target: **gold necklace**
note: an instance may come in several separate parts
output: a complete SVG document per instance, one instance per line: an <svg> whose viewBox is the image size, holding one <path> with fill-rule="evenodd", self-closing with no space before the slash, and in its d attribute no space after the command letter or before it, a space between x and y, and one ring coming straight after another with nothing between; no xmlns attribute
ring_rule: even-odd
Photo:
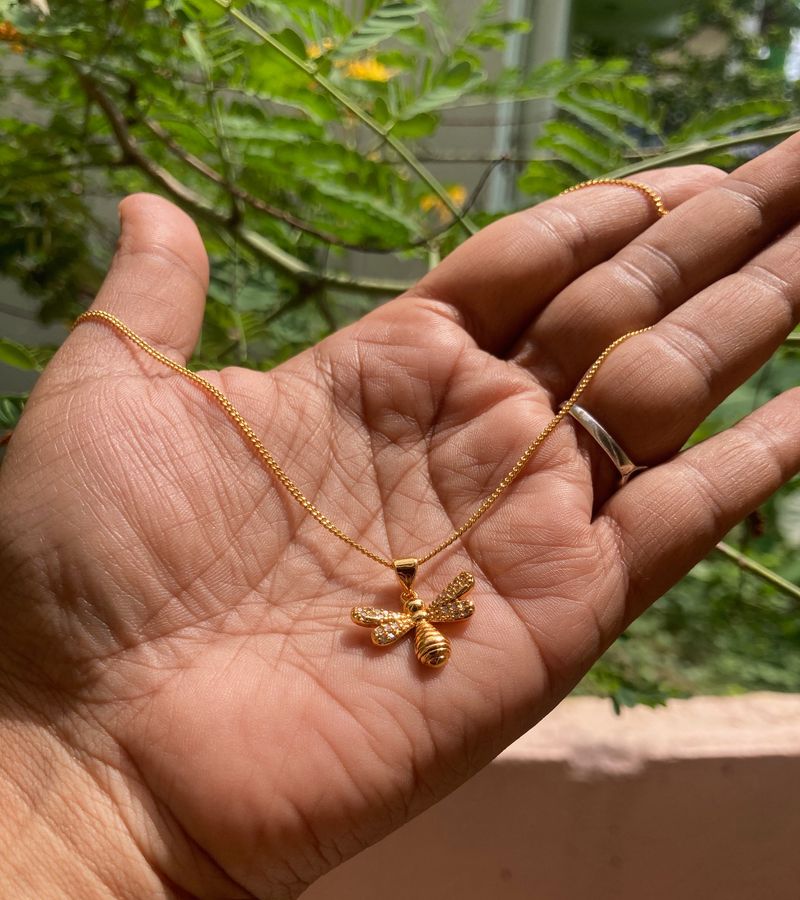
<svg viewBox="0 0 800 900"><path fill-rule="evenodd" d="M308 498L280 465L228 397L206 379L176 362L153 347L115 316L103 310L87 310L75 319L73 328L92 319L110 326L156 360L194 383L215 399L266 466L300 506L333 535L378 564L394 570L401 586L401 612L372 607L356 607L351 610L351 618L356 624L373 628L371 641L378 646L388 646L415 628L415 653L421 663L434 668L442 667L451 656L450 642L434 625L466 619L474 613L474 604L466 595L474 584L474 577L468 572L461 571L429 605L425 605L413 588L419 567L452 545L486 513L519 475L533 455L575 404L609 354L624 341L650 330L651 326L631 331L619 337L606 347L581 378L570 397L530 444L495 488L475 509L465 522L425 555L392 560L371 550L344 532ZM619 179L593 179L567 189L563 194L598 184L614 184L635 189L652 200L659 216L666 215L667 211L660 196L652 188L637 182Z"/></svg>

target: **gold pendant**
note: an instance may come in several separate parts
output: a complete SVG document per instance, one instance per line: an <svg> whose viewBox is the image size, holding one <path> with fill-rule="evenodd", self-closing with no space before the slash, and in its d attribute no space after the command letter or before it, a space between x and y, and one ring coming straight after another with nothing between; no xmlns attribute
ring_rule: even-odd
<svg viewBox="0 0 800 900"><path fill-rule="evenodd" d="M471 616L475 609L473 601L463 597L474 585L474 577L468 572L460 572L427 607L412 588L418 566L418 560L411 558L394 560L394 568L403 589L401 595L403 610L399 612L373 607L356 607L351 610L351 617L356 624L367 627L373 627L372 642L378 646L386 646L394 643L415 627L415 652L418 660L426 666L437 668L446 664L451 654L450 642L433 624L462 620Z"/></svg>

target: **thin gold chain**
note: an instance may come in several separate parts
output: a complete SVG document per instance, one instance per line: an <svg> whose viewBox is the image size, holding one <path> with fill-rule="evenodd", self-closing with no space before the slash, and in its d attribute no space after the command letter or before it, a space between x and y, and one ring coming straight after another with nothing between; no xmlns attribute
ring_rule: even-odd
<svg viewBox="0 0 800 900"><path fill-rule="evenodd" d="M603 178L597 178L579 183L568 188L561 192L561 196L584 188L599 185L613 185L631 188L640 192L650 199L653 203L659 217L665 216L668 211L661 197L654 189L640 182L625 179Z"/></svg>
<svg viewBox="0 0 800 900"><path fill-rule="evenodd" d="M87 310L76 318L73 329L83 322L94 320L110 326L156 360L189 380L213 397L276 478L285 488L293 499L329 532L368 558L387 568L394 568L394 562L372 551L343 531L308 498L277 461L228 397L206 379L176 362L153 347L115 316L103 310ZM496 487L479 505L461 526L428 553L418 559L418 565L425 563L453 544L485 514L520 474L536 451L566 415L584 391L608 355L624 341L650 330L652 325L626 333L609 344L581 378L570 397L530 444ZM574 186L563 193L598 184L615 184L632 187L644 193L653 200L660 216L667 212L659 195L649 188L636 182L608 179L594 179Z"/></svg>

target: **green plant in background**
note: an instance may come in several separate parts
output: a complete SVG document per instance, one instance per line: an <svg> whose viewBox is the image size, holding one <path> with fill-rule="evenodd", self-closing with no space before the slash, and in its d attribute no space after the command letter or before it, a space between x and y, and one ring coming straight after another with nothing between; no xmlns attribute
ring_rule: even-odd
<svg viewBox="0 0 800 900"><path fill-rule="evenodd" d="M70 321L96 293L114 245L108 200L139 189L160 191L190 211L203 231L214 272L202 338L193 366L243 365L267 369L397 292L493 216L481 209L483 186L501 160L492 160L472 188L437 177L422 160L451 109L546 98L553 109L519 178L520 189L533 201L585 178L608 173L623 175L668 162L705 159L729 165L797 128L798 92L762 50L786 51L785 29L800 23L791 0L768 3L766 10L785 30L757 39L741 23L753 3L707 0L677 18L678 28L665 36L576 34L576 56L528 71L497 69L508 36L528 29L530 23L508 21L496 0L476 5L468 18L441 0L379 2L174 0L58 2L0 0L3 117L0 124L0 273L21 285L41 321ZM627 702L656 702L669 694L730 686L800 688L797 667L730 665L758 645L776 659L800 642L793 623L800 592L780 582L745 580L727 560L708 561L634 628L648 639L620 641L583 686ZM796 580L790 541L783 540L775 523L795 495L789 489L766 509L766 533L749 541L748 554ZM703 427L717 429L739 408L799 379L796 351L787 345L762 376ZM741 614L709 661L684 666L698 638L724 621L733 602ZM0 362L38 371L55 348L22 346L0 337ZM724 37L724 52L712 56L690 53L693 38L712 25ZM14 426L23 398L0 398L0 429ZM400 277L384 277L387 260Z"/></svg>
<svg viewBox="0 0 800 900"><path fill-rule="evenodd" d="M571 86L556 94L554 101L561 114L546 124L536 144L542 158L529 164L521 182L530 192L549 196L575 181L607 174L631 174L662 162L706 161L729 169L753 153L753 143L788 133L784 123L797 117L800 100L799 87L786 76L785 65L793 28L800 28L800 7L790 1L702 0L690 4L670 0L653 9L651 5L618 0L600 3L579 0L575 3L573 52L594 59L625 59L625 81Z"/></svg>

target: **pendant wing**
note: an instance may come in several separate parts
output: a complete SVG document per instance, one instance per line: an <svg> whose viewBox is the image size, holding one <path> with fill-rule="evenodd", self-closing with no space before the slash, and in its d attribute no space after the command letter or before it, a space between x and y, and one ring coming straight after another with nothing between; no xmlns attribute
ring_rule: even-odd
<svg viewBox="0 0 800 900"><path fill-rule="evenodd" d="M369 607L356 607L351 610L351 618L356 624L368 627L377 626L387 622L391 622L405 617L406 613L379 608Z"/></svg>
<svg viewBox="0 0 800 900"><path fill-rule="evenodd" d="M372 640L376 645L383 646L393 643L407 633L415 625L412 617L406 613L371 607L356 607L351 610L351 617L355 623L367 627L373 627Z"/></svg>
<svg viewBox="0 0 800 900"><path fill-rule="evenodd" d="M469 572L460 572L447 586L428 607L428 621L438 623L462 620L471 616L474 612L475 608L472 600L463 596L474 586L474 578Z"/></svg>
<svg viewBox="0 0 800 900"><path fill-rule="evenodd" d="M372 642L379 646L385 646L393 643L398 640L414 627L414 620L409 614L397 613L396 617L377 626L372 633Z"/></svg>

